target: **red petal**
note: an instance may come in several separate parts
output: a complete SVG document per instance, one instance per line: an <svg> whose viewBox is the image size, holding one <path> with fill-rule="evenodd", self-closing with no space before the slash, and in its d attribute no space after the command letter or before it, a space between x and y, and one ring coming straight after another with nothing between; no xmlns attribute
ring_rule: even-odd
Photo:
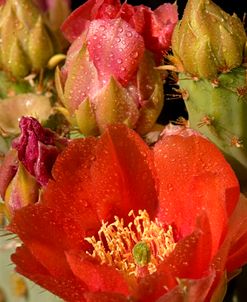
<svg viewBox="0 0 247 302"><path fill-rule="evenodd" d="M153 12L149 7L142 5L134 7L130 5L124 3L121 9L121 17L129 23L144 39L146 48L159 55L159 57L168 50L171 44L171 37L175 26L178 20L177 6L172 4L167 3L160 6Z"/></svg>
<svg viewBox="0 0 247 302"><path fill-rule="evenodd" d="M76 276L85 283L90 291L95 292L106 292L117 293L125 295L128 295L129 293L128 285L121 272L116 270L115 268L107 265L101 265L90 260L84 259L77 254L67 253L67 259L74 274Z"/></svg>
<svg viewBox="0 0 247 302"><path fill-rule="evenodd" d="M227 261L226 266L228 272L232 272L247 263L247 227L246 229L247 223L247 199L242 195L240 198L239 202L234 211L230 219L228 231L226 241L223 246L224 247L229 244L229 252Z"/></svg>
<svg viewBox="0 0 247 302"><path fill-rule="evenodd" d="M159 267L158 270L154 273L150 275L148 275L144 278L138 280L138 293L140 297L140 301L144 302L157 301L157 299L163 295L169 290L173 288L177 285L177 281L171 273L168 267L164 265L161 270Z"/></svg>
<svg viewBox="0 0 247 302"><path fill-rule="evenodd" d="M201 278L197 280L181 280L181 284L179 285L169 292L162 297L159 298L158 302L181 302L188 301L195 302L193 301L199 302L203 302L207 301L206 298L209 291L211 287L215 277L215 273L213 272L211 273L205 277Z"/></svg>
<svg viewBox="0 0 247 302"><path fill-rule="evenodd" d="M113 293L96 293L88 292L84 294L84 296L86 300L86 302L129 302L130 300L122 295Z"/></svg>
<svg viewBox="0 0 247 302"><path fill-rule="evenodd" d="M52 274L57 277L67 276L67 274L72 274L65 258L64 250L71 249L75 249L82 246L83 237L80 237L80 231L74 222L65 216L65 213L59 212L54 209L47 208L40 204L36 204L34 205L26 206L15 213L14 217L8 229L17 234L25 245L37 260L39 262ZM77 238L81 238L75 241Z"/></svg>
<svg viewBox="0 0 247 302"><path fill-rule="evenodd" d="M97 1L95 0L89 0L72 12L69 17L65 20L61 27L61 29L65 37L68 41L72 43L76 38L80 36L80 35L88 26L92 10L94 7ZM101 0L97 2L102 2L105 0Z"/></svg>
<svg viewBox="0 0 247 302"><path fill-rule="evenodd" d="M82 245L83 237L91 235L99 229L101 224L101 221L97 219L97 214L95 210L94 192L91 189L91 182L90 167L95 158L95 149L97 145L97 140L94 138L88 138L84 139L73 140L58 158L53 168L53 173L54 181L50 181L43 195L43 203L49 207L56 209L62 212L66 218L73 221L72 227L78 226L80 231L72 231L70 232L74 237L74 245ZM69 226L67 223L68 229L68 234L69 232Z"/></svg>
<svg viewBox="0 0 247 302"><path fill-rule="evenodd" d="M121 7L121 4L119 0L104 0L103 3L100 3L100 1L98 1L99 3L97 7L95 7L94 14L92 15L92 19L115 19Z"/></svg>
<svg viewBox="0 0 247 302"><path fill-rule="evenodd" d="M71 142L65 150L58 158L53 169L53 174L55 181L50 181L43 195L43 203L48 206L66 213L66 217L74 221L74 224L80 226L80 233L75 235L78 243L82 244L83 237L88 236L98 230L102 220L112 220L115 214L122 218L128 218L128 212L132 209L137 212L140 209L146 209L152 218L155 215L158 202L156 192L154 178L152 172L154 168L152 154L149 149L136 133L124 126L118 126L111 126L99 140L94 139L78 140Z"/></svg>
<svg viewBox="0 0 247 302"><path fill-rule="evenodd" d="M163 263L160 268L161 269L168 267L172 275L176 278L191 279L195 279L203 277L205 273L209 270L211 262L212 256L212 236L209 221L207 217L204 213L197 222L197 226L195 230L192 234L177 242L176 246L173 252L167 257Z"/></svg>
<svg viewBox="0 0 247 302"><path fill-rule="evenodd" d="M46 289L58 296L67 301L74 302L81 302L85 301L82 297L85 289L82 283L75 277L71 274L69 277L56 279L58 278L52 276L41 264L37 261L26 247L22 246L16 250L15 254L12 255L11 259L17 266L16 270L21 274L25 276Z"/></svg>
<svg viewBox="0 0 247 302"><path fill-rule="evenodd" d="M211 143L208 140L188 129L175 128L167 131L163 138L158 142L154 148L154 156L157 173L157 177L159 181L160 218L168 223L176 222L175 223L184 236L191 233L194 228L196 219L202 208L207 213L211 227L213 239L213 250L216 251L221 237L224 233L227 219L226 208L229 216L235 206L239 195L239 187L237 179L232 170L218 149Z"/></svg>
<svg viewBox="0 0 247 302"><path fill-rule="evenodd" d="M144 45L143 38L126 22L121 19L115 19L111 20L95 20L90 23L87 39L90 56L94 63L98 71L100 79L104 84L113 76L124 86L126 85L136 72L141 58L144 52Z"/></svg>
<svg viewBox="0 0 247 302"><path fill-rule="evenodd" d="M154 168L152 154L148 147L136 133L125 126L117 125L119 126L110 126L107 131L103 134L98 142L96 154L97 159L93 164L90 171L92 176L95 208L98 214L99 220L107 221L117 215L122 218L128 219L127 213L132 209L137 213L139 209L146 209L149 213L151 218L154 217L158 201L157 200L154 178L152 172Z"/></svg>
<svg viewBox="0 0 247 302"><path fill-rule="evenodd" d="M105 19L114 18L120 9L121 5L119 0L89 0L72 12L72 13L65 21L62 26L61 29L66 38L72 43L81 33L87 29L89 22L87 21L100 18Z"/></svg>

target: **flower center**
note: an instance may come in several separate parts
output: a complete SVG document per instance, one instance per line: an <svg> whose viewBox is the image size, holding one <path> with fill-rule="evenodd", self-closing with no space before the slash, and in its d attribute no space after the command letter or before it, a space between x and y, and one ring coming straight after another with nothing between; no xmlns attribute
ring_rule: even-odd
<svg viewBox="0 0 247 302"><path fill-rule="evenodd" d="M94 236L84 238L94 247L93 254L87 253L92 257L98 260L101 264L105 264L116 267L117 269L136 276L140 276L147 273L152 274L157 270L157 265L165 259L174 249L176 245L173 232L172 226L163 227L164 225L156 219L152 222L146 210L139 210L138 215L136 217L133 210L129 212L129 217L133 217L133 220L126 227L123 220L116 216L114 217L115 221L109 225L108 222L102 222L102 226L98 232L98 241Z"/></svg>

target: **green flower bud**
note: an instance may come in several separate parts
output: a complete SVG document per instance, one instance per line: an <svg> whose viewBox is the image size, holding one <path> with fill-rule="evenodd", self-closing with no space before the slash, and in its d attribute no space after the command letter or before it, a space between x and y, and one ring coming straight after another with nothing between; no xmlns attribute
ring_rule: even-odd
<svg viewBox="0 0 247 302"><path fill-rule="evenodd" d="M0 11L0 41L1 39L0 48L0 67L12 73L16 77L23 77L34 71L38 71L46 66L49 59L54 53L54 44L51 32L50 31L45 24L37 7L29 0L22 0L16 1L12 0L8 0L4 5Z"/></svg>
<svg viewBox="0 0 247 302"><path fill-rule="evenodd" d="M246 40L246 36L244 27L241 21L235 14L231 16L224 11L210 0L189 0L185 9L184 15L181 21L177 25L172 37L172 47L175 58L181 62L185 71L196 77L212 79L216 78L218 73L223 72L227 72L236 67L240 66L243 61L244 51Z"/></svg>
<svg viewBox="0 0 247 302"><path fill-rule="evenodd" d="M38 201L39 193L39 186L37 182L33 176L29 173L21 163L20 163L16 174L12 180L7 188L5 195L4 201L8 216L8 217L12 217L15 211L31 203L34 203Z"/></svg>
<svg viewBox="0 0 247 302"><path fill-rule="evenodd" d="M41 16L39 16L37 21L34 27L30 32L28 46L28 51L31 62L33 69L38 70L45 66L54 53L54 50L51 38L48 33L46 28L42 20Z"/></svg>

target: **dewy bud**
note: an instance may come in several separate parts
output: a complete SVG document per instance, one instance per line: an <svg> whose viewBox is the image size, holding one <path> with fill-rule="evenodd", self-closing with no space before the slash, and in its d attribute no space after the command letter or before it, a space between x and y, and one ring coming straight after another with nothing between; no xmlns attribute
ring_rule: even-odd
<svg viewBox="0 0 247 302"><path fill-rule="evenodd" d="M16 1L12 0L8 0L1 8L0 13L0 41L1 39L0 48L1 68L9 71L16 77L23 77L33 71L39 71L40 69L45 67L50 57L54 54L54 50L52 34L45 24L37 7L29 0L20 0Z"/></svg>
<svg viewBox="0 0 247 302"><path fill-rule="evenodd" d="M183 18L177 26L173 34L172 41L172 47L174 55L182 64L185 71L196 77L212 79L216 78L218 73L223 72L227 72L236 67L240 66L243 61L244 49L246 41L246 36L244 27L240 20L235 14L231 16L224 11L210 0L189 0L185 9Z"/></svg>
<svg viewBox="0 0 247 302"><path fill-rule="evenodd" d="M52 42L50 37L47 32L46 28L42 20L41 16L39 16L37 21L33 29L30 31L28 47L28 51L31 62L34 69L38 70L45 66L54 53L54 50Z"/></svg>
<svg viewBox="0 0 247 302"><path fill-rule="evenodd" d="M37 182L34 177L30 174L20 162L18 169L15 175L8 186L5 194L4 201L7 212L9 218L12 217L15 211L31 203L34 203L38 201L39 193L39 186Z"/></svg>

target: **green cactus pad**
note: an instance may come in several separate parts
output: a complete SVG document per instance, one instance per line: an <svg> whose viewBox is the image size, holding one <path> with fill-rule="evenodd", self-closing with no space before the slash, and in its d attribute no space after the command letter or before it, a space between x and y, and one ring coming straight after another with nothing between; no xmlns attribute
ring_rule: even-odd
<svg viewBox="0 0 247 302"><path fill-rule="evenodd" d="M243 192L247 193L247 71L245 67L234 68L231 72L219 75L217 81L213 83L205 79L196 79L186 74L179 74L179 84L189 115L190 126L203 134L207 137L219 147L235 171L240 181Z"/></svg>

